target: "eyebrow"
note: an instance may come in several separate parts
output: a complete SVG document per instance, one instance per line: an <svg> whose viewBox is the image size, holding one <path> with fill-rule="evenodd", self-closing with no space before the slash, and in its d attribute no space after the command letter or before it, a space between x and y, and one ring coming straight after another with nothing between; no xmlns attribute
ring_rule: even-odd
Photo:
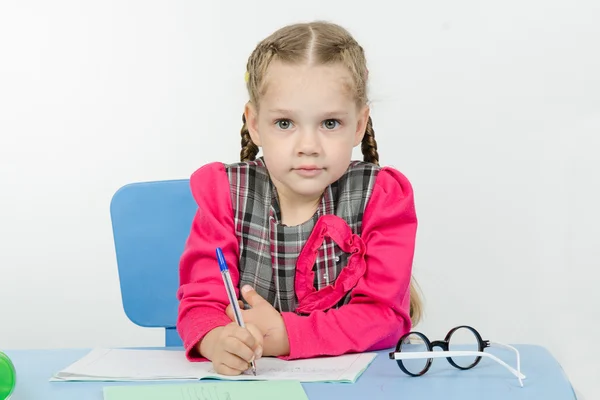
<svg viewBox="0 0 600 400"><path fill-rule="evenodd" d="M346 116L348 115L348 112L342 111L330 111L323 114L322 115L323 118L328 118ZM274 114L294 115L293 111L285 109L269 109L268 112Z"/></svg>
<svg viewBox="0 0 600 400"><path fill-rule="evenodd" d="M291 114L292 112L292 111L284 109L269 109L268 111L269 113L280 114Z"/></svg>

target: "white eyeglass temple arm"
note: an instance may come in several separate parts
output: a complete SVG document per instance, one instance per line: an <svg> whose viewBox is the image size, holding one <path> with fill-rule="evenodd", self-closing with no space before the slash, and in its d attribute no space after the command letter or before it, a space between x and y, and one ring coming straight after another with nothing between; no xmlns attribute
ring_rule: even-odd
<svg viewBox="0 0 600 400"><path fill-rule="evenodd" d="M526 379L525 375L511 367L500 359L489 353L474 351L435 351L433 352L394 352L393 355L395 360L410 359L435 358L443 358L467 356L481 356L490 358L497 362L509 370L514 375L518 378L521 387L523 387L522 379Z"/></svg>
<svg viewBox="0 0 600 400"><path fill-rule="evenodd" d="M519 352L515 347L505 344L497 342L493 342L489 341L490 346L498 347L514 351L516 355L517 361L517 369L520 373L520 356Z"/></svg>

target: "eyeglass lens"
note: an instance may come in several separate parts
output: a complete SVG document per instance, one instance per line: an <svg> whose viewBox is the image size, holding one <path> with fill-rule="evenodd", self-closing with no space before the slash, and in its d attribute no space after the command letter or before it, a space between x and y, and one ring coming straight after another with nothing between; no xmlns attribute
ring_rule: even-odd
<svg viewBox="0 0 600 400"><path fill-rule="evenodd" d="M431 351L429 340L418 333L412 333L401 343L399 351L404 353L417 352L424 352ZM418 375L427 368L428 362L429 362L427 358L419 358L415 359L405 359L400 361L406 370L411 374Z"/></svg>
<svg viewBox="0 0 600 400"><path fill-rule="evenodd" d="M465 327L460 327L453 332L448 339L448 351L480 351L480 343L479 339L473 331ZM451 358L458 368L470 368L475 364L479 357L473 356L463 356Z"/></svg>

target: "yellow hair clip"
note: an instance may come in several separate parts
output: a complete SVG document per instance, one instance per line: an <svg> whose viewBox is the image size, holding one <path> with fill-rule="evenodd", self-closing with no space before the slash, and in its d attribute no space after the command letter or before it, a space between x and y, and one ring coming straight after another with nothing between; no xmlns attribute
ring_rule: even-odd
<svg viewBox="0 0 600 400"><path fill-rule="evenodd" d="M245 74L245 81L246 83L250 80L249 79L250 76L248 71L246 71Z"/></svg>

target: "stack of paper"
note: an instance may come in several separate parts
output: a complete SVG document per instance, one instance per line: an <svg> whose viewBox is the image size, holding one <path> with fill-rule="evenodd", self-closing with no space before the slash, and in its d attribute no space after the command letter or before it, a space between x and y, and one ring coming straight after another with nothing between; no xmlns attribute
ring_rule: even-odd
<svg viewBox="0 0 600 400"><path fill-rule="evenodd" d="M267 357L256 360L257 376L253 375L249 372L236 376L227 376L216 373L209 362L191 362L187 360L183 350L103 349L95 349L79 360L54 375L50 380L71 381L145 381L168 380L198 380L206 378L228 380L293 380L303 382L354 382L375 358L376 353L351 354L335 357L327 357L288 361Z"/></svg>

